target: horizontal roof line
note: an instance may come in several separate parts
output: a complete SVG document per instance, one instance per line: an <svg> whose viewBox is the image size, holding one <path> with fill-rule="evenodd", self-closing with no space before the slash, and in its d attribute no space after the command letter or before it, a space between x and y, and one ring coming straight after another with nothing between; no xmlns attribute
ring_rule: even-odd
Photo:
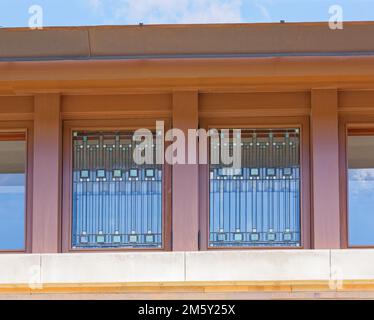
<svg viewBox="0 0 374 320"><path fill-rule="evenodd" d="M119 25L93 25L71 26L51 26L43 27L42 31L43 30L74 30L79 29L83 30L92 29L114 29L137 28L196 28L207 27L211 28L218 27L229 27L258 26L272 26L295 25L304 26L323 25L329 23L329 21L319 21L299 22L295 21L275 22L252 22L244 23L246 22L230 23L211 23L173 24L149 24L140 22L139 24ZM17 31L36 31L26 27L14 27L0 26L0 30ZM374 25L374 21L352 21L344 21L343 20L344 24L353 25Z"/></svg>
<svg viewBox="0 0 374 320"><path fill-rule="evenodd" d="M60 61L75 60L79 61L96 60L139 60L146 59L144 60L153 59L199 59L204 58L208 59L231 58L255 58L278 57L338 57L361 56L374 56L374 51L365 51L363 52L305 52L297 53L293 52L285 53L265 53L243 54L190 54L182 55L184 54L168 55L138 55L106 56L65 56L33 57L8 57L0 58L0 62L11 62L44 61Z"/></svg>

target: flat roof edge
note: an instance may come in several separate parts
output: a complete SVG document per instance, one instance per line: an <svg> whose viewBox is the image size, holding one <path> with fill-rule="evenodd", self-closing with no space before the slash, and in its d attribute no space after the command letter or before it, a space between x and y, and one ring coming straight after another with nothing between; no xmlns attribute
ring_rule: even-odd
<svg viewBox="0 0 374 320"><path fill-rule="evenodd" d="M302 53L294 52L277 53L235 54L206 54L174 55L132 55L128 56L124 55L120 56L78 56L34 57L0 57L0 62L26 62L59 61L86 61L105 60L148 60L171 59L219 59L230 58L228 59L237 58L257 58L290 57L339 57L374 56L374 51L370 51L368 52L300 52Z"/></svg>
<svg viewBox="0 0 374 320"><path fill-rule="evenodd" d="M372 22L346 22L342 30L331 30L327 22L309 23L234 24L172 25L120 26L80 27L53 27L40 30L31 30L27 28L0 28L0 61L35 60L96 59L137 59L164 58L205 57L209 58L243 56L249 57L270 56L311 56L371 54L374 50L374 21Z"/></svg>
<svg viewBox="0 0 374 320"><path fill-rule="evenodd" d="M245 27L268 26L281 26L286 25L309 26L319 26L328 24L328 21L310 21L306 22L290 21L286 21L282 22L250 22L228 23L209 23L205 24L201 23L181 24L147 24L145 23L141 24L119 25L93 25L71 26L68 25L64 26L47 26L42 29L37 31L62 30L72 30L103 29L115 29L138 28L160 28L164 29L179 28L177 29L184 28L220 28L224 27L226 28ZM0 30L13 31L36 31L26 27L0 27ZM344 24L351 25L374 25L374 21L344 21Z"/></svg>

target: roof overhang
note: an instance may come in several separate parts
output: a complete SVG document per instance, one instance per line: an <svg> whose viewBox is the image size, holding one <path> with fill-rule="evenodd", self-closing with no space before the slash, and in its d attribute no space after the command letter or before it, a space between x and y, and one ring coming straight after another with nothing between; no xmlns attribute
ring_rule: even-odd
<svg viewBox="0 0 374 320"><path fill-rule="evenodd" d="M38 91L67 93L82 92L141 90L168 91L182 87L203 90L303 90L319 87L374 89L374 22L346 22L343 30L330 30L327 23L308 23L185 25L49 28L41 30L17 29L0 29L0 94L25 94Z"/></svg>
<svg viewBox="0 0 374 320"><path fill-rule="evenodd" d="M228 90L232 91L251 90L303 90L319 87L333 87L345 89L355 88L368 89L374 88L374 56L306 57L232 58L222 58L210 59L206 58L182 59L143 59L125 60L55 61L11 62L0 62L0 94L6 94L23 93L41 91L68 93L85 91L90 90L95 92L102 91L145 90L168 91L180 88L198 88L202 90Z"/></svg>

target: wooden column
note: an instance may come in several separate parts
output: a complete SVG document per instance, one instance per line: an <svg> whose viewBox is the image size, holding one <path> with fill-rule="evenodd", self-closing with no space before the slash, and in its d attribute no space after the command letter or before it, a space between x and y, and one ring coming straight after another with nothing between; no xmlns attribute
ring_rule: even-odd
<svg viewBox="0 0 374 320"><path fill-rule="evenodd" d="M172 213L172 239L173 251L198 251L199 210L198 205L198 198L199 194L198 187L198 164L178 164L173 166ZM198 91L178 91L173 93L173 128L181 129L185 133L186 143L188 135L188 129L198 129ZM188 149L186 144L186 162L188 158Z"/></svg>
<svg viewBox="0 0 374 320"><path fill-rule="evenodd" d="M314 248L319 249L330 249L340 248L340 229L339 184L339 156L338 133L338 98L336 89L312 89L312 96L311 129L312 155L312 183L313 181L312 194L313 226L313 238Z"/></svg>
<svg viewBox="0 0 374 320"><path fill-rule="evenodd" d="M34 163L33 186L33 213L32 236L32 253L57 253L60 249L60 161L61 139L60 108L60 94L38 94L35 96L34 119Z"/></svg>

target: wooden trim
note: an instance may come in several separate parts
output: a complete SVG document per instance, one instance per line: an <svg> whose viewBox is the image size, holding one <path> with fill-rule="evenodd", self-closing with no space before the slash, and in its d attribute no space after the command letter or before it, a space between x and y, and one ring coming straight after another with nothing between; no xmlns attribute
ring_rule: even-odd
<svg viewBox="0 0 374 320"><path fill-rule="evenodd" d="M29 121L0 121L0 136L5 135L4 137L9 137L12 139L9 141L20 141L24 140L26 143L26 165L25 169L26 177L25 186L26 190L25 195L25 243L24 250L0 250L0 253L30 253L32 244L32 216L33 190L32 186L33 182L33 123ZM13 140L16 136L17 140ZM0 141L6 141L6 139L2 140ZM25 139L21 139L22 136Z"/></svg>
<svg viewBox="0 0 374 320"><path fill-rule="evenodd" d="M361 90L359 89L353 90L348 89L338 92L339 108L339 112L342 114L350 113L359 115L365 113L369 113L373 114L374 110L374 90Z"/></svg>
<svg viewBox="0 0 374 320"><path fill-rule="evenodd" d="M340 217L339 172L338 168L339 158L338 123L338 97L336 89L312 89L311 135L311 147L312 153L311 162L313 186L312 191L313 219L313 247L316 249L337 249L341 247L340 238Z"/></svg>
<svg viewBox="0 0 374 320"><path fill-rule="evenodd" d="M1 121L5 120L10 121L24 121L33 120L34 116L34 99L33 95L25 96L11 95L13 96L0 96L0 117Z"/></svg>
<svg viewBox="0 0 374 320"><path fill-rule="evenodd" d="M25 132L0 132L0 141L23 141L27 140L27 133Z"/></svg>
<svg viewBox="0 0 374 320"><path fill-rule="evenodd" d="M188 144L188 130L192 129L197 129L199 120L198 113L198 93L195 89L188 91L175 91L173 94L173 128L178 129L183 131L185 138L185 156L186 164L173 164L173 192L172 196L173 216L173 251L197 251L199 248L199 191L199 168L198 164L188 164L189 151ZM197 157L198 157L198 150L194 150Z"/></svg>
<svg viewBox="0 0 374 320"><path fill-rule="evenodd" d="M56 253L60 251L60 217L61 161L61 131L60 108L60 94L37 94L35 98L34 142L34 152L33 156L34 160L33 197L33 235L32 253Z"/></svg>
<svg viewBox="0 0 374 320"><path fill-rule="evenodd" d="M304 116L310 114L310 91L290 92L208 92L199 94L199 118L216 118L221 117L228 118L232 117L269 116Z"/></svg>
<svg viewBox="0 0 374 320"><path fill-rule="evenodd" d="M145 93L141 94L131 93L127 94L113 94L101 95L97 94L89 95L64 95L62 98L62 106L61 111L63 120L86 119L98 119L96 120L112 119L145 118L154 119L155 117L170 118L172 111L172 95L169 93Z"/></svg>
<svg viewBox="0 0 374 320"><path fill-rule="evenodd" d="M340 188L339 192L340 196L340 219L341 223L340 228L340 234L341 244L342 248L348 248L348 212L347 183L347 157L346 153L347 147L346 145L347 141L346 137L347 133L346 123L339 119L339 169L340 183L339 181Z"/></svg>
<svg viewBox="0 0 374 320"><path fill-rule="evenodd" d="M374 134L374 128L361 128L347 127L347 135L352 136L373 136Z"/></svg>
<svg viewBox="0 0 374 320"><path fill-rule="evenodd" d="M276 91L288 89L297 90L308 90L317 86L337 86L341 89L374 89L374 69L373 65L374 57L370 56L285 56L283 57L263 57L221 58L149 59L97 60L29 61L11 62L12 72L9 72L9 62L0 62L0 94L7 95L21 92L27 94L38 92L60 92L72 94L79 92L84 93L102 93L117 90L164 90L194 88L210 90L247 88L249 90L259 90Z"/></svg>
<svg viewBox="0 0 374 320"><path fill-rule="evenodd" d="M257 118L253 117L221 119L208 119L200 122L200 127L205 129L216 128L270 128L279 128L294 127L300 129L301 145L300 149L301 181L301 247L233 247L227 248L223 247L211 248L208 247L209 229L209 165L200 165L200 176L200 232L201 236L200 245L201 250L248 250L281 249L307 249L311 248L311 212L310 208L311 204L310 195L310 174L309 117L275 117Z"/></svg>
<svg viewBox="0 0 374 320"><path fill-rule="evenodd" d="M156 119L129 119L124 120L86 120L82 121L74 120L63 122L63 182L62 205L62 252L96 252L101 251L105 252L134 251L171 251L171 167L167 164L164 165L163 190L163 247L159 249L126 248L92 249L73 249L71 245L71 220L72 216L71 205L72 201L71 197L72 191L72 132L78 130L85 130L90 131L105 130L109 131L114 130L125 130L132 131L141 128L155 128ZM165 130L171 127L169 119L157 119L160 121L165 121Z"/></svg>
<svg viewBox="0 0 374 320"><path fill-rule="evenodd" d="M177 293L181 292L198 293L219 293L239 292L243 293L248 292L269 292L352 292L372 292L374 289L374 281L370 279L364 280L347 280L341 279L337 288L337 281L326 280L272 281L220 281L182 282L164 282L114 283L77 283L55 284L44 284L36 285L33 289L27 284L16 284L0 285L0 295L18 294L50 294L65 293L69 294L88 293L107 294L114 293L118 294L123 293Z"/></svg>

